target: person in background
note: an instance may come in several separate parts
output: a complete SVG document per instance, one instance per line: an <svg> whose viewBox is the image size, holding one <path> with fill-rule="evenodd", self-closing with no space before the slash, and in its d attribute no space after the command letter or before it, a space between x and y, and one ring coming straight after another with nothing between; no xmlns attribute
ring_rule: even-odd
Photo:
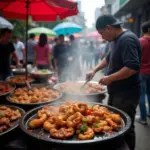
<svg viewBox="0 0 150 150"><path fill-rule="evenodd" d="M2 29L0 33L0 80L4 80L9 76L11 75L11 68L10 70L11 64L10 65L11 60L11 56L13 57L17 65L17 67L22 67L22 66L19 61L17 55L16 55L14 46L12 42L10 42L12 31L8 29Z"/></svg>
<svg viewBox="0 0 150 150"><path fill-rule="evenodd" d="M96 41L95 50L94 54L95 58L95 65L97 65L99 61L100 57L100 53L99 48L100 44L99 41Z"/></svg>
<svg viewBox="0 0 150 150"><path fill-rule="evenodd" d="M59 39L57 37L54 39L54 43L52 47L52 64L53 70L55 70L55 66L54 53L55 46L59 44Z"/></svg>
<svg viewBox="0 0 150 150"><path fill-rule="evenodd" d="M29 37L28 41L27 42L27 55L28 55L27 59L27 63L29 64L33 64L34 62L34 50L36 45L35 36L34 34L30 34Z"/></svg>
<svg viewBox="0 0 150 150"><path fill-rule="evenodd" d="M25 49L25 47L23 43L23 42L20 41L19 37L15 36L13 36L12 39L13 39L13 43L15 48L15 51L21 64L25 65L26 63Z"/></svg>
<svg viewBox="0 0 150 150"><path fill-rule="evenodd" d="M98 71L108 66L108 71L107 76L102 76L99 82L100 84L107 85L109 95L108 104L124 111L130 116L132 123L130 128L126 134L125 134L124 138L130 149L131 150L135 150L135 142L136 136L135 138L134 123L135 117L137 105L138 105L140 96L140 81L139 77L141 58L141 46L139 41L136 35L132 33L132 32L125 29L121 26L121 22L118 22L116 18L109 14L105 14L107 15L103 15L98 18L96 24L96 28L101 35L102 35L102 38L110 42L111 42L111 49L107 56L89 73L87 74L87 78L92 78L95 74Z"/></svg>
<svg viewBox="0 0 150 150"><path fill-rule="evenodd" d="M140 108L140 117L139 122L145 125L147 124L147 115L149 116L150 118L150 21L143 23L142 26L143 37L140 38L140 42L142 46L142 59L140 72L141 82L141 94L139 106ZM147 114L146 105L146 97L145 97L147 94L148 104L148 114Z"/></svg>
<svg viewBox="0 0 150 150"><path fill-rule="evenodd" d="M51 69L51 62L50 64L51 60L51 50L47 42L47 35L45 33L41 33L43 34L40 34L39 41L36 45L35 48L34 53L35 51L34 60L34 66L37 66L38 69Z"/></svg>
<svg viewBox="0 0 150 150"><path fill-rule="evenodd" d="M105 52L107 43L106 40L102 40L102 41L99 47L100 55L100 59L102 60L105 56Z"/></svg>
<svg viewBox="0 0 150 150"><path fill-rule="evenodd" d="M74 36L72 35L69 36L70 41L69 48L70 53L70 57L69 57L68 61L70 61L69 68L70 76L73 81L76 81L79 76L81 75L80 61L79 57L80 58L78 43L76 41Z"/></svg>
<svg viewBox="0 0 150 150"><path fill-rule="evenodd" d="M95 47L93 41L90 41L90 43L87 49L87 57L86 55L87 62L87 66L89 66L90 70L92 68L92 64L94 57Z"/></svg>
<svg viewBox="0 0 150 150"><path fill-rule="evenodd" d="M60 42L56 45L55 46L53 50L54 59L56 72L58 73L59 81L60 82L65 82L67 80L68 76L69 60L68 61L69 55L69 49L67 44L65 44L64 37L64 35L59 35L58 39L59 41Z"/></svg>

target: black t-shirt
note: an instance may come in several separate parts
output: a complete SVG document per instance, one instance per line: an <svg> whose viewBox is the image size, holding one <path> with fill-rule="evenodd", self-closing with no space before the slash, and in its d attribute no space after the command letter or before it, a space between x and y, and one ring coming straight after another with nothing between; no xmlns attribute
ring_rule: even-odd
<svg viewBox="0 0 150 150"><path fill-rule="evenodd" d="M64 44L59 44L55 46L54 45L53 53L54 59L56 59L58 67L61 68L67 67L68 65L69 50L69 49L68 45Z"/></svg>
<svg viewBox="0 0 150 150"><path fill-rule="evenodd" d="M139 88L139 74L141 59L141 46L139 41L135 34L129 31L123 31L113 42L109 43L111 44L111 50L107 56L106 59L109 64L108 67L108 75L112 74L119 71L121 68L126 67L139 71L137 73L126 79L122 80L115 81L108 85L108 92L110 93L114 93L120 91L128 90L132 90L138 88Z"/></svg>
<svg viewBox="0 0 150 150"><path fill-rule="evenodd" d="M0 76L7 77L9 75L10 71L10 57L11 53L15 51L15 49L12 43L11 42L7 44L1 44L0 42Z"/></svg>

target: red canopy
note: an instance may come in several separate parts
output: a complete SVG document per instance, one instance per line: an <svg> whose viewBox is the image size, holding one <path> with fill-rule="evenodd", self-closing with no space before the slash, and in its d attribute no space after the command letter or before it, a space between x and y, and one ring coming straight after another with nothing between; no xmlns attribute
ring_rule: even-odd
<svg viewBox="0 0 150 150"><path fill-rule="evenodd" d="M59 15L60 19L63 19L69 16L75 15L78 13L77 4L78 3L71 2L64 0L60 0L61 2L62 3L58 3L59 0L4 0L0 0L0 11L1 11L3 16L7 18L15 19L26 20L27 11L26 6L27 1L29 2L29 16L32 16L32 20L37 21L55 21ZM65 7L65 4L67 8L63 8L61 7Z"/></svg>

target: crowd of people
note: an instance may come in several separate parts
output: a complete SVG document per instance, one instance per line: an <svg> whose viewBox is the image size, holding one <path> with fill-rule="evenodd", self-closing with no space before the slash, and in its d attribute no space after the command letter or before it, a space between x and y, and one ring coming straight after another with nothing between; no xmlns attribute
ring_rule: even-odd
<svg viewBox="0 0 150 150"><path fill-rule="evenodd" d="M6 35L6 42L9 50L9 55L7 54L8 59L6 65L7 63L7 67L3 67L3 65L1 68L2 72L7 68L7 71L3 73L5 75L1 78L4 79L9 76L12 75L11 70L13 68L18 67L18 63L20 68L21 67L25 67L26 64L31 64L34 68L35 66L39 69L49 69L54 71L58 74L58 78L60 82L63 82L67 80L71 80L75 81L81 76L83 67L86 66L86 68L92 68L94 63L96 65L106 54L107 51L105 51L107 44L108 43L104 40L101 42L96 42L90 41L81 43L72 35L69 36L69 40L65 41L65 37L64 35L60 35L56 38L53 40L49 41L47 35L44 33L41 34L38 41L35 40L35 36L34 34L30 34L27 43L27 60L26 58L26 54L25 43L24 43L20 40L19 36L12 36L12 39L11 37L11 33L12 31L8 29L3 29L1 32L1 45L6 44L5 43L4 39ZM15 58L12 54L11 56L11 51L14 52ZM10 58L10 67L8 67L9 61ZM0 55L4 57L4 54Z"/></svg>
<svg viewBox="0 0 150 150"><path fill-rule="evenodd" d="M149 57L150 51L150 22L145 22L142 26L143 38L142 36L139 40L136 35L130 31L122 27L122 23L117 21L115 17L111 15L107 14L101 16L97 19L96 26L97 31L102 35L103 41L101 42L96 41L96 42L91 41L82 43L82 44L78 42L73 35L69 35L69 41L66 42L64 39L64 35L59 35L53 42L49 43L46 33L41 34L37 43L35 40L35 35L30 33L27 45L27 53L28 57L26 55L26 50L23 42L20 41L19 37L13 36L11 42L11 30L7 29L3 29L0 33L0 80L5 80L5 78L11 75L11 68L14 68L14 66L21 67L27 64L31 64L39 69L49 69L54 71L58 74L59 82L63 82L69 80L77 81L81 74L82 70L85 64L93 71L87 73L86 77L92 79L96 73L100 70L104 69L104 75L98 82L104 85L107 85L108 89L109 97L108 104L112 106L116 107L126 112L130 116L132 123L131 127L127 134L125 135L125 139L130 149L131 150L135 150L135 138L134 123L137 105L139 104L140 108L141 115L138 121L144 125L148 124L147 123L147 116L150 116L150 61ZM148 101L149 108L147 111L146 102L146 94ZM96 66L93 69L93 61ZM26 56L28 58L26 63Z"/></svg>

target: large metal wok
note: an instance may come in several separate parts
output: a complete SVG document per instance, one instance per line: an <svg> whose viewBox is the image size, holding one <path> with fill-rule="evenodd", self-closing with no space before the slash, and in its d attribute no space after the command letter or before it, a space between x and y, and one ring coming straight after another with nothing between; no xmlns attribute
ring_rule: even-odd
<svg viewBox="0 0 150 150"><path fill-rule="evenodd" d="M25 134L27 136L26 139L32 143L37 143L36 145L39 143L44 146L46 146L42 148L53 146L60 147L70 147L70 149L74 148L75 147L79 147L84 146L88 147L94 144L102 144L107 143L113 140L119 139L127 132L130 127L131 123L131 120L127 114L122 111L110 106L104 105L97 103L92 103L88 102L88 104L93 105L99 105L107 107L109 110L114 112L120 114L120 115L122 119L122 128L114 134L110 135L106 135L98 134L95 135L94 139L88 140L82 140L84 141L77 140L75 136L74 136L71 138L65 140L61 140L52 138L48 132L45 132L43 128L37 129L35 129L31 131L28 128L28 124L31 119L35 118L37 113L43 106L41 107L36 108L26 113L26 115L22 118L20 122L20 126L22 130ZM49 106L59 106L65 103L52 103L54 104L49 104Z"/></svg>
<svg viewBox="0 0 150 150"><path fill-rule="evenodd" d="M24 76L26 75L14 75L16 76L11 76L7 78L6 79L6 80L8 83L16 85L16 87L21 87L26 86L26 83L25 82L17 83L13 83L10 81L9 80L17 77ZM30 84L34 82L34 81L33 77L32 80L28 81ZM30 75L29 77L31 77Z"/></svg>
<svg viewBox="0 0 150 150"><path fill-rule="evenodd" d="M63 94L64 99L79 100L94 102L102 102L102 101L105 97L106 95L105 94L107 93L107 89L105 85L105 90L99 93L82 94L78 94L66 92L62 92ZM65 82L57 84L54 86L54 88L59 90L59 87L65 83ZM84 85L85 81L77 81L77 83L83 83ZM93 83L98 84L98 82L94 81L90 81L90 83Z"/></svg>
<svg viewBox="0 0 150 150"><path fill-rule="evenodd" d="M62 93L59 91L55 89L51 88L52 87L45 84L32 84L31 87L35 87L39 88L44 87L51 89L53 89L55 91L59 92L60 95L58 95L60 96L55 99L44 102L34 103L28 103L22 104L24 103L19 103L13 102L10 98L10 97L13 93L7 97L7 101L12 104L20 107L26 110L29 110L38 106L47 104L60 100L62 97Z"/></svg>
<svg viewBox="0 0 150 150"><path fill-rule="evenodd" d="M12 122L11 125L11 127L5 131L1 133L0 134L0 138L1 144L5 144L5 143L9 142L15 138L15 134L19 132L16 131L18 131L17 127L18 127L20 119L21 118L17 119L17 120ZM22 116L25 114L25 111L19 107L10 105L0 105L1 106L6 106L16 110L17 108L19 110Z"/></svg>
<svg viewBox="0 0 150 150"><path fill-rule="evenodd" d="M0 84L4 84L2 83L10 85L12 88L11 90L2 94L0 94L0 98L2 96L6 96L10 94L15 90L16 86L15 85L11 85L11 84L5 81L0 81Z"/></svg>

